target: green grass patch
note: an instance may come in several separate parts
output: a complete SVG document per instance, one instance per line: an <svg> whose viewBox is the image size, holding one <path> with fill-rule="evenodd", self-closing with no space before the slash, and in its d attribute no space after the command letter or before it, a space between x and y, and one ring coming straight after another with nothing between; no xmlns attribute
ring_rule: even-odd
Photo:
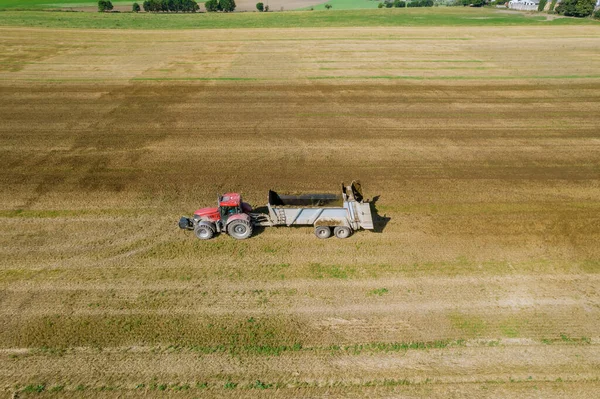
<svg viewBox="0 0 600 399"><path fill-rule="evenodd" d="M588 337L572 337L567 335L563 333L558 337L549 338L545 338L541 340L542 343L547 345L556 344L581 345L590 345L592 340Z"/></svg>
<svg viewBox="0 0 600 399"><path fill-rule="evenodd" d="M32 384L28 385L23 388L22 392L29 393L41 393L45 391L46 389L46 384L42 383L38 383L40 384Z"/></svg>
<svg viewBox="0 0 600 399"><path fill-rule="evenodd" d="M523 325L527 323L527 321L520 320L516 319L508 319L500 322L499 328L502 333L505 337L512 338L516 338L520 336Z"/></svg>
<svg viewBox="0 0 600 399"><path fill-rule="evenodd" d="M188 346L175 344L150 347L149 351L154 354L169 353L180 353L191 352L199 355L226 354L236 357L243 356L278 356L284 353L301 352L354 355L380 353L391 353L418 350L443 349L453 347L465 347L468 343L463 339L449 340L398 342L371 342L341 345L317 346L304 346L300 344L276 346L248 346L240 347L234 350L226 345L200 346ZM47 356L53 356L48 352L60 351L72 354L73 349L40 350L32 347L26 355ZM154 384L138 384L135 389L156 388L162 385L155 381ZM180 391L192 388L185 385L178 387L171 384L167 388ZM101 351L101 347L96 348ZM261 389L257 385L255 388Z"/></svg>
<svg viewBox="0 0 600 399"><path fill-rule="evenodd" d="M368 292L368 295L373 296L382 296L388 293L389 292L387 288L380 288L378 289L374 289Z"/></svg>
<svg viewBox="0 0 600 399"><path fill-rule="evenodd" d="M459 346L465 346L465 340L435 340L437 341L425 342L389 342L391 343L380 342L361 344L348 345L340 347L336 346L330 347L329 350L345 352L353 354L360 354L364 352L368 353L379 352L397 352L411 350L440 349Z"/></svg>
<svg viewBox="0 0 600 399"><path fill-rule="evenodd" d="M581 262L580 266L583 271L587 273L595 274L600 273L600 259L589 259L582 262Z"/></svg>
<svg viewBox="0 0 600 399"><path fill-rule="evenodd" d="M322 279L326 278L343 279L347 279L355 274L355 269L351 268L347 266L339 265L326 265L319 263L310 263L309 266L310 274L311 272L313 278Z"/></svg>
<svg viewBox="0 0 600 399"><path fill-rule="evenodd" d="M247 319L234 317L188 316L176 316L145 314L131 314L117 316L95 315L73 316L59 315L36 317L25 321L15 320L9 329L0 333L0 341L3 347L21 347L38 348L35 353L50 356L64 354L64 348L81 347L99 348L122 345L139 345L154 346L169 343L168 349L174 351L186 348L202 354L217 353L265 355L269 356L302 349L302 339L312 332L318 335L311 327L300 321L283 316Z"/></svg>
<svg viewBox="0 0 600 399"><path fill-rule="evenodd" d="M312 27L367 27L378 26L383 27L406 26L521 26L592 25L600 23L590 19L570 18L560 18L548 21L543 17L527 17L523 14L501 13L491 9L474 9L446 7L427 9L341 10L264 13L212 13L178 14L69 12L17 11L8 11L0 12L0 26L10 26L63 28L116 29L222 29L245 28L289 28ZM0 8L8 8L5 0L0 0Z"/></svg>
<svg viewBox="0 0 600 399"><path fill-rule="evenodd" d="M273 388L275 384L273 383L266 383L259 380L256 380L254 383L250 384L249 388L252 389L257 389L262 390L269 389Z"/></svg>
<svg viewBox="0 0 600 399"><path fill-rule="evenodd" d="M241 242L224 236L204 243L192 237L183 237L180 241L157 244L151 249L145 250L133 255L140 266L149 261L178 259L187 260L176 265L167 264L150 268L141 267L136 269L136 280L150 284L166 282L190 282L196 284L204 284L213 279L228 281L277 281L297 279L351 279L360 278L379 279L388 277L407 278L440 276L451 277L466 275L481 276L533 275L547 273L567 273L582 274L582 267L580 262L536 260L525 262L511 262L503 260L476 261L461 256L453 260L435 262L355 264L351 266L331 265L320 263L259 263L250 265L237 261L248 251L245 246L251 241ZM44 283L64 281L91 282L111 282L131 278L131 269L118 266L105 266L101 268L78 268L62 267L24 268L16 267L0 269L0 287L16 283ZM193 263L199 255L203 258L217 259L222 263L217 267L198 267ZM284 290L280 294L289 296L298 294L291 290ZM120 246L112 253L116 254L125 252L124 247ZM258 253L249 251L252 257ZM134 248L133 244L127 248Z"/></svg>
<svg viewBox="0 0 600 399"><path fill-rule="evenodd" d="M371 0L329 0L316 5L299 8L298 10L326 10L325 5L328 4L332 6L332 9L328 11L343 10L372 9L377 9L378 7L379 1Z"/></svg>
<svg viewBox="0 0 600 399"><path fill-rule="evenodd" d="M64 390L65 389L65 385L61 384L57 385L55 385L51 387L48 391L51 392L60 392Z"/></svg>
<svg viewBox="0 0 600 399"><path fill-rule="evenodd" d="M482 319L478 317L474 316L469 316L461 314L454 314L449 316L451 322L453 327L461 332L465 336L471 338L479 337L485 334L487 330L487 326L486 322Z"/></svg>

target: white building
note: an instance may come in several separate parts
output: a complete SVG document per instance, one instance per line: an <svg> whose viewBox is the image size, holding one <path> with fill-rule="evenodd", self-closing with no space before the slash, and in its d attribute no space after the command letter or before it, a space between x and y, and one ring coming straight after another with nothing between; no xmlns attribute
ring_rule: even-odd
<svg viewBox="0 0 600 399"><path fill-rule="evenodd" d="M512 0L508 2L508 8L517 10L536 11L537 11L539 3L540 0Z"/></svg>

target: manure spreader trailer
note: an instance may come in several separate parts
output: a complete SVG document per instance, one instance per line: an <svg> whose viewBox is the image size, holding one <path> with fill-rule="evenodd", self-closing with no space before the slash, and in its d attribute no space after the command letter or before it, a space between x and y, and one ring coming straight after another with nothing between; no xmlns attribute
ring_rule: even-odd
<svg viewBox="0 0 600 399"><path fill-rule="evenodd" d="M324 239L334 235L339 238L348 238L356 229L374 229L370 203L363 198L360 182L355 181L347 186L342 183L342 195L330 194L310 194L292 195L280 194L270 189L266 207L253 211L250 205L242 201L240 194L236 193L229 193L219 196L218 207L198 209L191 218L182 217L179 222L179 228L194 231L197 238L204 240L212 238L216 233L226 233L237 239L245 239L251 236L255 225L264 227L313 225L315 229L315 235L319 238Z"/></svg>

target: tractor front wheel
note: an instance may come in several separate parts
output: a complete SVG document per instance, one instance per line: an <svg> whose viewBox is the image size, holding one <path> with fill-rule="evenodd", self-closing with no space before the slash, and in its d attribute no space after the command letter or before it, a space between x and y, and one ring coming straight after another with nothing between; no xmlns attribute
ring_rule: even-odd
<svg viewBox="0 0 600 399"><path fill-rule="evenodd" d="M343 226L338 226L334 228L334 233L336 237L342 239L346 238L350 236L352 231L351 230L349 227Z"/></svg>
<svg viewBox="0 0 600 399"><path fill-rule="evenodd" d="M202 222L198 224L194 230L194 232L197 238L202 240L206 240L211 239L214 235L215 231L211 224L204 222Z"/></svg>
<svg viewBox="0 0 600 399"><path fill-rule="evenodd" d="M229 235L238 240L245 239L251 236L252 232L252 227L251 223L245 220L233 220L227 227L227 231Z"/></svg>

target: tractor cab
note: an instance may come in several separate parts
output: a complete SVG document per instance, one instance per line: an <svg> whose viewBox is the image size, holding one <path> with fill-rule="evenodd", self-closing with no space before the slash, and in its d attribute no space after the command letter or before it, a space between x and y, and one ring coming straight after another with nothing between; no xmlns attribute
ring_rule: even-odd
<svg viewBox="0 0 600 399"><path fill-rule="evenodd" d="M219 211L222 221L226 222L229 216L237 214L242 213L241 204L242 203L240 194L236 193L228 193L219 197Z"/></svg>
<svg viewBox="0 0 600 399"><path fill-rule="evenodd" d="M250 205L242 201L241 195L237 193L226 193L219 197L219 212L222 220L225 224L230 216L242 213L249 213L252 209Z"/></svg>

